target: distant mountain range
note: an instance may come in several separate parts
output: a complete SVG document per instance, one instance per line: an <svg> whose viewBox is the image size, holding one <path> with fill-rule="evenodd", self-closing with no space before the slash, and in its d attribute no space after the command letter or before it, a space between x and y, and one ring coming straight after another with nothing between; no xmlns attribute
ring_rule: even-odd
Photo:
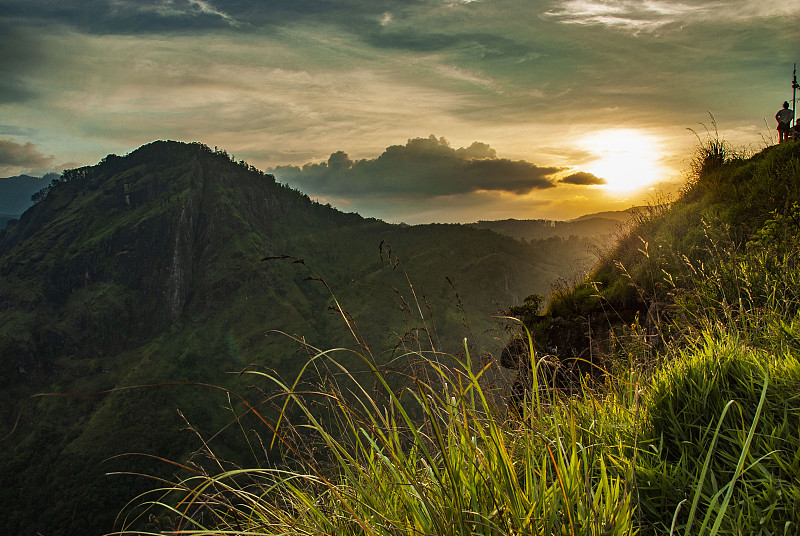
<svg viewBox="0 0 800 536"><path fill-rule="evenodd" d="M0 532L11 534L98 534L111 531L114 517L137 490L152 487L152 482L129 476L104 476L108 472L158 473L175 469L142 455L112 458L128 452L185 460L198 446L196 433L202 435L219 456L235 460L260 440L247 434L247 418L230 428L232 415L242 411L242 405L208 383L234 390L257 405L268 402L268 386L246 389L253 380L230 374L250 364L292 381L310 354L295 339L322 348L351 347L383 366L403 366L403 348L424 346L455 353L462 352L465 337L474 356L489 360L507 340L492 317L531 294L547 295L554 281L591 263L592 238L526 238L525 242L471 225L393 225L323 206L248 165L203 145L158 141L123 156L110 155L96 165L70 170L47 184L38 201L0 233L0 418L3 440ZM361 361L354 356L343 365L353 370ZM34 184L33 178L17 178L19 184ZM28 399L39 392L56 394Z"/></svg>
<svg viewBox="0 0 800 536"><path fill-rule="evenodd" d="M586 215L566 221L538 219L534 220L519 220L513 219L489 221L480 221L471 225L477 228L488 229L521 240L529 241L547 239L553 237L558 237L566 239L572 236L580 238L591 238L605 244L623 231L633 219L639 208L634 207L623 211L610 211Z"/></svg>
<svg viewBox="0 0 800 536"><path fill-rule="evenodd" d="M50 184L51 180L59 178L59 174L48 174L43 177L34 177L26 175L22 175L6 178L0 178L0 217L11 218L17 218L33 204L31 197L36 193ZM0 229L4 226L5 222L0 221Z"/></svg>

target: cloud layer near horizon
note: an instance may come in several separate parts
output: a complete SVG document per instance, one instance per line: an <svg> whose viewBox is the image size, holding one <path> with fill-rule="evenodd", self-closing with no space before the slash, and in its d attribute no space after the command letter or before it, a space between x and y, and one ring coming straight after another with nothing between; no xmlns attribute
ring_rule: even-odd
<svg viewBox="0 0 800 536"><path fill-rule="evenodd" d="M0 174L5 175L5 170L12 170L20 168L39 170L47 169L54 164L55 158L53 155L45 155L38 151L32 142L28 142L24 144L19 144L7 139L0 139Z"/></svg>
<svg viewBox="0 0 800 536"><path fill-rule="evenodd" d="M332 154L326 162L306 164L302 166L280 166L272 170L279 179L289 183L312 195L334 195L340 197L389 197L397 199L409 199L458 195L479 192L497 192L520 195L536 190L554 188L552 176L561 170L556 167L541 167L523 160L517 161L497 157L496 151L485 143L475 142L466 148L453 149L445 138L431 137L409 139L406 145L389 146L378 158L353 161L342 150Z"/></svg>

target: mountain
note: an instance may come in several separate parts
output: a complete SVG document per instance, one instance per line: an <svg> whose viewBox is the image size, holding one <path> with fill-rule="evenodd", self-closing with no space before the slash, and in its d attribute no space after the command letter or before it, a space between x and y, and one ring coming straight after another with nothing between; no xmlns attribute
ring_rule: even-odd
<svg viewBox="0 0 800 536"><path fill-rule="evenodd" d="M26 175L22 175L6 178L0 178L0 215L4 215L10 218L16 218L29 208L33 203L31 197L39 191L49 185L51 181L58 178L58 174L48 174L43 177L33 177ZM0 222L0 228L4 227L4 222Z"/></svg>
<svg viewBox="0 0 800 536"><path fill-rule="evenodd" d="M318 347L352 346L381 366L403 366L404 347L422 344L458 354L466 336L473 354L489 357L501 347L505 338L492 317L531 294L548 294L552 283L590 261L586 240L521 242L488 230L462 225L392 225L321 205L245 163L202 145L157 140L124 156L109 155L96 165L65 171L19 219L0 232L0 414L4 437L0 457L4 483L0 495L5 510L0 529L9 534L99 534L113 530L114 517L133 495L153 484L129 473L158 475L174 470L155 459L191 460L191 466L202 467L205 457L195 452L199 438L218 455L236 461L255 447L247 428L256 410L271 412L269 388L234 373L249 365L292 381L310 356L299 340ZM355 354L343 365L354 370L362 360Z"/></svg>
<svg viewBox="0 0 800 536"><path fill-rule="evenodd" d="M604 220L609 219L615 220L622 223L628 223L639 213L650 208L646 206L634 206L625 210L609 211L605 211L584 215L569 221L574 222L593 219L600 219Z"/></svg>
<svg viewBox="0 0 800 536"><path fill-rule="evenodd" d="M531 220L518 220L514 219L487 221L480 221L471 225L480 229L488 229L507 236L526 241L537 240L543 240L555 237L566 240L572 237L583 239L589 239L602 248L610 245L620 236L633 220L637 211L636 207L623 211L613 211L587 215L569 221L547 220L543 219Z"/></svg>

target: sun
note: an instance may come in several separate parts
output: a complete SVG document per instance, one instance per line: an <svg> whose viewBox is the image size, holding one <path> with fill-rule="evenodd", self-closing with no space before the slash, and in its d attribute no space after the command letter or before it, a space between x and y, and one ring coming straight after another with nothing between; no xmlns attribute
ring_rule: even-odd
<svg viewBox="0 0 800 536"><path fill-rule="evenodd" d="M665 170L660 163L663 155L659 150L659 141L654 137L633 129L611 129L594 133L580 140L584 149L588 151L593 159L581 168L605 180L604 189L615 192L627 192L646 188L664 178Z"/></svg>

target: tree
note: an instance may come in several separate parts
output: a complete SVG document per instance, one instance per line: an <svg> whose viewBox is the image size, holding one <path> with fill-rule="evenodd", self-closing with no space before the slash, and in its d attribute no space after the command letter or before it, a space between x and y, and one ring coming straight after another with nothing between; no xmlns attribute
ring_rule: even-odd
<svg viewBox="0 0 800 536"><path fill-rule="evenodd" d="M509 310L509 316L517 318L527 326L531 326L538 315L539 310L545 298L538 294L533 294L526 297L522 305L511 306Z"/></svg>

